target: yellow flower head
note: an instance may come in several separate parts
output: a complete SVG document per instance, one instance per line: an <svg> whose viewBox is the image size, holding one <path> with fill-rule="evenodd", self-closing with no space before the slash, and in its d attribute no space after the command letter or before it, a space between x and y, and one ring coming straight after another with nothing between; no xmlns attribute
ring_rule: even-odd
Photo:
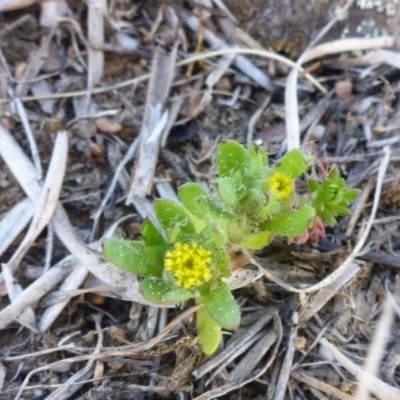
<svg viewBox="0 0 400 400"><path fill-rule="evenodd" d="M173 250L166 253L164 265L165 271L172 272L175 282L177 286L187 289L204 284L212 278L210 267L212 261L211 256L212 252L196 243L186 244L180 242L176 242Z"/></svg>
<svg viewBox="0 0 400 400"><path fill-rule="evenodd" d="M277 199L280 200L284 200L288 198L293 191L293 186L292 181L290 177L282 173L278 172L274 172L268 182L267 187L267 191L272 191L276 192L278 196Z"/></svg>

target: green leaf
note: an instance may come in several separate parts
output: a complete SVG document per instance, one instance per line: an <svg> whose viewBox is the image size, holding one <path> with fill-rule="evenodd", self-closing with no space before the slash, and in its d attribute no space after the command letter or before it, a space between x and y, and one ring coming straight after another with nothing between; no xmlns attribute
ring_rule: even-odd
<svg viewBox="0 0 400 400"><path fill-rule="evenodd" d="M214 257L213 266L220 276L225 277L229 277L230 274L228 268L228 264L230 260L230 257L228 253L223 250L218 250L214 251Z"/></svg>
<svg viewBox="0 0 400 400"><path fill-rule="evenodd" d="M262 169L266 169L267 166L268 168L268 159L266 153L263 148L253 143L249 146L248 152L249 162L248 175L251 176L258 172Z"/></svg>
<svg viewBox="0 0 400 400"><path fill-rule="evenodd" d="M221 340L222 335L221 331L222 331L221 327L207 312L204 307L196 311L197 336L198 335L200 347L204 354L208 355L212 355L217 349Z"/></svg>
<svg viewBox="0 0 400 400"><path fill-rule="evenodd" d="M239 326L240 322L240 310L228 286L223 281L218 281L213 283L208 287L200 290L200 294L203 300L204 306L205 309L212 318L224 329L233 330Z"/></svg>
<svg viewBox="0 0 400 400"><path fill-rule="evenodd" d="M181 232L180 225L178 224L172 224L171 227L169 235L169 240L171 243L175 243L178 239L179 236Z"/></svg>
<svg viewBox="0 0 400 400"><path fill-rule="evenodd" d="M207 241L211 243L216 247L224 247L226 244L228 238L226 230L221 225L223 224L219 224L216 222L212 222L208 224L207 224L201 232L201 234Z"/></svg>
<svg viewBox="0 0 400 400"><path fill-rule="evenodd" d="M296 211L296 212L274 217L273 219L267 222L262 225L265 230L278 235L289 237L294 237L299 235L305 231L311 219L315 214L315 209L309 205L305 205Z"/></svg>
<svg viewBox="0 0 400 400"><path fill-rule="evenodd" d="M330 202L340 202L341 198L340 193L341 195L341 190L339 186L337 181L333 181L329 179L325 181L324 181L321 186L321 192L320 197L321 201L325 203Z"/></svg>
<svg viewBox="0 0 400 400"><path fill-rule="evenodd" d="M214 183L216 191L221 199L226 205L230 206L234 206L237 204L238 200L236 194L235 187L230 178L219 178Z"/></svg>
<svg viewBox="0 0 400 400"><path fill-rule="evenodd" d="M204 207L205 211L213 218L225 220L230 222L235 221L236 217L221 208L214 203L208 200L201 198L199 200L200 204Z"/></svg>
<svg viewBox="0 0 400 400"><path fill-rule="evenodd" d="M352 202L358 197L361 192L359 189L351 189L349 190L345 190L342 195L342 198L346 200L347 203L351 203Z"/></svg>
<svg viewBox="0 0 400 400"><path fill-rule="evenodd" d="M330 181L335 181L340 179L340 173L339 168L335 165L333 165L328 175L328 179L332 180Z"/></svg>
<svg viewBox="0 0 400 400"><path fill-rule="evenodd" d="M220 143L217 150L216 159L218 174L221 177L232 175L237 170L245 171L248 158L247 152L245 148L237 142L232 140L227 140L221 143Z"/></svg>
<svg viewBox="0 0 400 400"><path fill-rule="evenodd" d="M146 219L142 224L140 229L144 240L145 244L151 246L161 246L165 244L164 238L151 221L152 220Z"/></svg>
<svg viewBox="0 0 400 400"><path fill-rule="evenodd" d="M324 210L319 211L319 215L325 225L332 227L332 226L336 225L336 220L330 211L326 209L322 209Z"/></svg>
<svg viewBox="0 0 400 400"><path fill-rule="evenodd" d="M190 299L194 297L193 293L185 289L181 288L173 288L168 291L164 296L162 300L163 303L177 303Z"/></svg>
<svg viewBox="0 0 400 400"><path fill-rule="evenodd" d="M307 183L308 187L308 191L311 193L317 192L320 188L320 187L319 183L315 180L308 180Z"/></svg>
<svg viewBox="0 0 400 400"><path fill-rule="evenodd" d="M163 269L163 256L161 259L161 263L156 262L156 260L153 256L149 261L146 257L144 250L144 243L137 241L127 241L111 238L103 240L103 253L106 259L122 270L141 276L148 277L161 276Z"/></svg>
<svg viewBox="0 0 400 400"><path fill-rule="evenodd" d="M248 188L248 177L249 176L245 175L246 168L241 168L231 173L229 177L230 177L235 187L236 193L238 198L240 199L246 196Z"/></svg>
<svg viewBox="0 0 400 400"><path fill-rule="evenodd" d="M207 199L208 195L204 188L200 185L196 183L188 183L181 186L178 190L178 196L182 203L188 211L194 215L199 218L204 218L204 210L199 203L199 199L202 198Z"/></svg>
<svg viewBox="0 0 400 400"><path fill-rule="evenodd" d="M279 161L275 167L275 171L283 173L287 175L293 179L298 177L305 172L309 165L311 161L310 156L308 156L309 159L307 164L304 160L308 157L298 149L293 149L285 154Z"/></svg>
<svg viewBox="0 0 400 400"><path fill-rule="evenodd" d="M337 215L345 217L353 215L352 214L352 212L346 207L335 205L331 205L327 204L326 207L334 216Z"/></svg>
<svg viewBox="0 0 400 400"><path fill-rule="evenodd" d="M180 232L187 234L193 234L196 232L195 227L190 217L184 208L180 205L170 200L162 199L164 200L156 200L153 205L155 214L161 226L164 230L167 236L169 236L171 230L175 225L179 225Z"/></svg>
<svg viewBox="0 0 400 400"><path fill-rule="evenodd" d="M272 216L277 207L278 203L278 193L271 191L268 195L268 201L266 205L261 208L258 214L258 219L263 220L273 217Z"/></svg>
<svg viewBox="0 0 400 400"><path fill-rule="evenodd" d="M148 266L153 266L156 271L157 269L157 275L150 275L153 276L159 276L162 274L164 263L165 254L167 249L166 245L165 245L161 247L157 246L144 246L143 249L143 253L146 260L146 264L148 264Z"/></svg>
<svg viewBox="0 0 400 400"><path fill-rule="evenodd" d="M249 235L241 244L241 246L247 249L252 250L260 250L264 248L270 243L271 237L272 236L271 232L264 231Z"/></svg>
<svg viewBox="0 0 400 400"><path fill-rule="evenodd" d="M172 304L180 302L191 298L194 296L191 292L184 289L178 288L172 288L165 283L161 280L151 279L144 279L139 286L139 290L147 300L154 302L160 302L166 304Z"/></svg>

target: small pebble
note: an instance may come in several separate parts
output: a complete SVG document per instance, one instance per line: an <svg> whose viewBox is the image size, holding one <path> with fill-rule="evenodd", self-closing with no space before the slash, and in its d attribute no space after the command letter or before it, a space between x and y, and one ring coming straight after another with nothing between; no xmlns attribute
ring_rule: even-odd
<svg viewBox="0 0 400 400"><path fill-rule="evenodd" d="M121 131L122 129L122 125L118 123L112 122L104 118L99 118L101 119L97 119L95 123L98 129L103 132L106 133L111 134L115 134Z"/></svg>
<svg viewBox="0 0 400 400"><path fill-rule="evenodd" d="M14 76L17 81L21 80L24 74L28 64L25 62L21 62L16 66Z"/></svg>
<svg viewBox="0 0 400 400"><path fill-rule="evenodd" d="M333 361L334 359L333 357L326 348L325 346L321 345L320 344L318 352L322 359L329 361Z"/></svg>
<svg viewBox="0 0 400 400"><path fill-rule="evenodd" d="M338 99L346 102L350 100L352 96L353 85L351 81L349 80L344 80L342 81L338 81L335 86L335 92Z"/></svg>

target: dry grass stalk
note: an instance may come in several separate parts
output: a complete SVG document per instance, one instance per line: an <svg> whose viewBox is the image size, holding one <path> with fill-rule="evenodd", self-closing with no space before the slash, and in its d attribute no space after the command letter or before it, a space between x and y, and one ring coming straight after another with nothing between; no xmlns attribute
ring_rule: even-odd
<svg viewBox="0 0 400 400"><path fill-rule="evenodd" d="M370 374L354 363L339 351L336 346L335 346L323 337L320 341L320 343L331 355L335 360L341 364L341 366L363 383L379 400L396 400L400 398L400 391L394 387L387 384L376 377Z"/></svg>
<svg viewBox="0 0 400 400"><path fill-rule="evenodd" d="M0 12L4 12L16 10L22 8L28 7L35 3L36 3L37 0L0 0Z"/></svg>
<svg viewBox="0 0 400 400"><path fill-rule="evenodd" d="M298 69L294 69L288 74L285 90L285 119L287 142L287 146L288 150L296 149L300 147L300 124L299 120L297 92ZM307 59L307 56L312 52L312 48L320 39L339 19L339 15L338 15L330 21L310 44L297 60L296 64L299 68ZM349 0L343 8L340 14L344 14L347 9L349 8L353 1Z"/></svg>
<svg viewBox="0 0 400 400"><path fill-rule="evenodd" d="M297 328L293 328L291 332L288 339L285 357L281 367L281 369L278 380L276 385L276 389L274 395L274 400L284 400L290 376L291 367L292 367L295 348L294 342L295 342L297 335Z"/></svg>
<svg viewBox="0 0 400 400"><path fill-rule="evenodd" d="M62 261L48 271L29 286L9 305L0 311L0 329L3 329L12 322L15 321L19 322L18 316L28 307L33 305L58 284L74 269L75 265L70 257L69 259Z"/></svg>
<svg viewBox="0 0 400 400"><path fill-rule="evenodd" d="M359 400L358 398L354 397L343 392L336 388L310 376L304 372L300 371L293 371L291 374L292 377L300 382L305 383L331 396L340 400Z"/></svg>
<svg viewBox="0 0 400 400"><path fill-rule="evenodd" d="M95 45L100 46L104 46L104 18L107 8L107 4L106 0L92 0L88 2L88 17L87 21L88 25L88 40ZM101 78L103 77L104 69L104 55L103 51L98 50L88 47L88 92L90 93L92 87L99 83Z"/></svg>
<svg viewBox="0 0 400 400"><path fill-rule="evenodd" d="M377 377L379 373L379 367L385 352L385 347L390 338L390 331L394 318L394 313L393 306L390 300L386 299L382 307L383 311L376 327L371 345L369 347L364 369L365 369L366 374ZM356 396L357 400L367 400L368 398L369 387L368 382L365 382L366 376L362 376L359 380L359 384Z"/></svg>
<svg viewBox="0 0 400 400"><path fill-rule="evenodd" d="M126 165L133 157L138 147L139 141L137 138L131 144L128 149L128 150L123 158L119 163L116 169L111 182L105 195L103 198L98 210L96 212L92 217L94 220L94 224L93 231L97 231L97 226L99 219L103 212L115 189L119 178Z"/></svg>
<svg viewBox="0 0 400 400"><path fill-rule="evenodd" d="M161 136L163 130L167 121L167 116L165 107L173 77L174 67L177 49L177 44L174 48L170 54L166 54L160 49L157 51L153 61L149 87L147 95L145 113L142 127L140 135L140 140L139 153L134 172L132 176L131 187L126 203L131 203L134 197L144 197L152 192L153 178L157 162Z"/></svg>
<svg viewBox="0 0 400 400"><path fill-rule="evenodd" d="M7 371L5 367L1 362L0 365L0 391L3 388L6 374Z"/></svg>
<svg viewBox="0 0 400 400"><path fill-rule="evenodd" d="M275 90L269 77L251 62L239 54L235 59L234 63L244 74L248 76L256 82L262 87L271 92ZM204 29L204 36L206 40L212 48L225 49L229 51L229 46L222 40L218 38L208 29ZM197 17L181 12L180 15L183 20L188 27L192 30L196 32L199 30L199 21Z"/></svg>
<svg viewBox="0 0 400 400"><path fill-rule="evenodd" d="M12 209L1 219L0 224L0 257L4 252L12 243L18 236L28 224L32 217L34 213L34 209L33 205L29 199L25 199L20 202L14 205Z"/></svg>
<svg viewBox="0 0 400 400"><path fill-rule="evenodd" d="M328 303L329 300L333 298L337 292L353 279L358 272L360 271L361 267L360 263L356 262L352 262L354 263L347 264L347 266L338 277L329 284L322 289L303 306L300 315L300 321L306 321L316 315L321 308Z"/></svg>
<svg viewBox="0 0 400 400"><path fill-rule="evenodd" d="M33 243L44 228L51 220L58 202L59 197L64 177L66 167L68 150L68 139L66 131L60 131L57 135L52 156L47 174L41 190L40 196L37 199L35 206L35 212L29 229L23 240L11 259L8 264L13 272L17 269L22 259Z"/></svg>
<svg viewBox="0 0 400 400"><path fill-rule="evenodd" d="M38 328L40 332L44 332L48 330L52 324L62 311L68 304L70 300L70 297L66 297L68 298L63 299L55 304L49 306L43 313L40 320ZM72 291L81 286L87 277L89 272L87 268L83 264L78 264L70 275L65 278L59 290L67 293Z"/></svg>
<svg viewBox="0 0 400 400"><path fill-rule="evenodd" d="M244 327L235 333L235 335L223 351L209 360L193 372L193 376L197 379L202 377L213 369L218 367L228 359L234 355L233 359L243 353L243 346L267 324L277 315L277 308L271 307L265 311L265 313L253 324L249 327Z"/></svg>
<svg viewBox="0 0 400 400"><path fill-rule="evenodd" d="M210 400L224 395L236 389L241 388L247 384L254 381L265 374L275 359L282 341L282 334L283 336L281 321L277 316L274 321L274 330L277 336L274 348L270 356L261 369L257 370L251 375L247 377L243 380L239 382L231 382L211 390L195 398L194 400Z"/></svg>
<svg viewBox="0 0 400 400"><path fill-rule="evenodd" d="M249 120L247 130L246 140L247 146L250 146L253 140L254 129L257 122L261 116L265 109L267 107L271 100L271 95L267 95L261 105L251 117Z"/></svg>
<svg viewBox="0 0 400 400"><path fill-rule="evenodd" d="M123 272L109 263L97 252L84 245L77 237L75 232L69 221L64 209L58 204L55 210L53 220L54 231L69 251L76 257L96 276L107 284L122 287L129 287L129 291L123 294L121 297L149 304L139 293L137 278L131 274ZM21 186L33 202L36 202L41 192L41 189L36 179L33 166L14 139L6 129L0 125L0 140L3 144L0 148L0 154Z"/></svg>
<svg viewBox="0 0 400 400"><path fill-rule="evenodd" d="M177 62L175 65L177 67L186 65L196 61L203 60L208 58L232 53L239 54L252 54L278 61L288 65L293 68L297 69L304 74L304 69L298 66L291 60L278 54L266 50L254 49L232 48L211 51L192 56ZM93 94L98 94L123 88L129 86L136 85L149 79L152 74L143 74L143 75L103 88L95 88L90 92ZM55 93L51 95L39 96L26 96L20 97L21 101L28 101L65 98L69 98L85 96L87 95L87 90L79 90L62 93ZM305 73L304 77L314 84L321 92L326 93L326 89L309 73ZM9 103L8 99L1 98L0 103Z"/></svg>
<svg viewBox="0 0 400 400"><path fill-rule="evenodd" d="M375 183L375 179L370 179L357 200L356 207L353 212L353 214L350 218L350 219L347 230L346 231L346 237L350 237L363 211L364 210L370 194L373 188Z"/></svg>
<svg viewBox="0 0 400 400"><path fill-rule="evenodd" d="M390 36L384 36L376 38L353 38L337 40L319 45L313 48L307 55L304 60L304 62L308 62L315 59L334 54L338 54L346 52L352 52L375 49L380 49L385 47L389 48L393 47L394 43L394 38Z"/></svg>

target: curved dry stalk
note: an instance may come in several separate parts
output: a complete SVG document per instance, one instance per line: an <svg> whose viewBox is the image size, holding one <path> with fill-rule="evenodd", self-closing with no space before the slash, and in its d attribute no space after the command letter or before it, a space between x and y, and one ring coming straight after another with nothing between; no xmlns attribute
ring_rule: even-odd
<svg viewBox="0 0 400 400"><path fill-rule="evenodd" d="M67 162L68 148L68 137L66 131L60 131L57 135L50 163L47 175L41 190L40 195L35 204L35 212L30 226L26 235L8 263L12 271L15 271L24 256L38 236L45 227L51 220L56 207L61 190Z"/></svg>
<svg viewBox="0 0 400 400"><path fill-rule="evenodd" d="M300 124L298 112L297 86L298 74L299 70L296 68L291 71L288 76L285 88L285 121L287 137L287 144L288 150L296 149L300 147ZM349 0L338 15L334 18L321 30L317 36L300 56L295 64L299 68L305 61L308 54L312 51L311 49L332 27L339 19L339 17L345 13L353 2L353 0Z"/></svg>
<svg viewBox="0 0 400 400"><path fill-rule="evenodd" d="M341 364L341 366L358 379L380 400L396 400L400 399L400 390L396 389L396 388L389 385L378 378L370 374L354 363L350 360L337 349L337 347L332 344L326 339L322 338L319 343L333 356L333 358Z"/></svg>
<svg viewBox="0 0 400 400"><path fill-rule="evenodd" d="M349 267L361 253L372 227L379 204L384 179L390 159L390 149L387 145L383 150L384 155L378 173L375 192L373 205L367 225L361 237L351 253L343 263L334 271L320 282L305 289L299 289L287 284L262 267L246 250L244 253L248 258L252 264L256 265L267 278L290 292L301 293L311 293L321 289L327 286L338 279Z"/></svg>
<svg viewBox="0 0 400 400"><path fill-rule="evenodd" d="M139 290L139 283L137 277L121 270L106 261L101 254L83 244L78 238L74 229L70 223L66 213L62 206L58 203L55 210L52 221L55 232L68 250L97 277L107 284L130 289L120 295L126 300L136 301L142 304L151 305L156 305L144 299ZM41 187L36 179L34 167L31 162L11 134L0 123L0 155L8 166L16 179L34 204L40 195Z"/></svg>
<svg viewBox="0 0 400 400"><path fill-rule="evenodd" d="M395 38L392 36L383 36L378 38L352 38L337 40L329 42L319 45L315 47L310 51L309 51L304 60L304 62L308 62L317 58L321 58L327 55L329 55L346 52L378 49L387 47L388 48L393 47L395 43Z"/></svg>

